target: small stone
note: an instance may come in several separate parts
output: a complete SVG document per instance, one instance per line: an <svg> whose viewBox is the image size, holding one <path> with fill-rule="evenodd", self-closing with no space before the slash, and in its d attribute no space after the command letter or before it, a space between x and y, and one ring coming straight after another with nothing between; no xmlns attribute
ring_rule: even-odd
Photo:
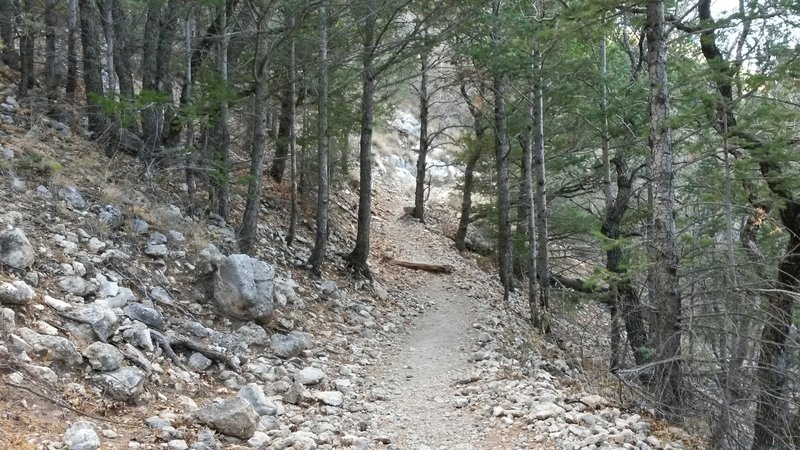
<svg viewBox="0 0 800 450"><path fill-rule="evenodd" d="M336 406L334 407L342 406L344 397L342 393L337 391L320 391L313 394L314 398L329 406Z"/></svg>
<svg viewBox="0 0 800 450"><path fill-rule="evenodd" d="M75 310L74 315L90 325L94 333L102 340L107 340L114 335L119 327L119 319L113 310L97 302L79 307Z"/></svg>
<svg viewBox="0 0 800 450"><path fill-rule="evenodd" d="M80 193L77 188L72 186L67 187L63 188L58 191L58 197L66 202L70 206L75 209L80 210L86 208L87 204L85 200Z"/></svg>
<svg viewBox="0 0 800 450"><path fill-rule="evenodd" d="M145 254L152 257L159 258L168 256L169 252L168 247L164 244L158 244L148 243L145 248L144 251Z"/></svg>
<svg viewBox="0 0 800 450"><path fill-rule="evenodd" d="M79 421L72 424L66 432L64 436L64 440L67 448L70 450L98 450L101 444L100 439L94 429L94 425L92 423L84 421Z"/></svg>
<svg viewBox="0 0 800 450"><path fill-rule="evenodd" d="M58 376L53 370L48 367L30 364L26 365L27 372L31 374L35 378L41 381L52 385L58 382Z"/></svg>
<svg viewBox="0 0 800 450"><path fill-rule="evenodd" d="M28 284L23 281L18 280L10 283L6 282L0 282L0 304L23 305L29 304L33 299L35 295L34 291Z"/></svg>
<svg viewBox="0 0 800 450"><path fill-rule="evenodd" d="M307 367L298 372L295 376L295 381L300 383L304 385L314 385L319 383L326 378L326 375L321 369L313 367Z"/></svg>
<svg viewBox="0 0 800 450"><path fill-rule="evenodd" d="M249 402L260 416L267 415L275 415L278 409L276 405L266 397L262 387L259 384L251 383L241 388L237 396L243 398Z"/></svg>
<svg viewBox="0 0 800 450"><path fill-rule="evenodd" d="M531 411L531 416L537 420L545 420L552 417L557 417L561 416L566 412L563 408L553 403L549 402L544 402L546 403L541 403L534 406Z"/></svg>
<svg viewBox="0 0 800 450"><path fill-rule="evenodd" d="M159 330L165 330L165 322L163 317L160 312L155 309L139 303L130 303L124 309L125 313L130 317L143 323L149 327Z"/></svg>
<svg viewBox="0 0 800 450"><path fill-rule="evenodd" d="M180 439L176 439L168 442L167 447L168 450L188 450L189 448L188 444L184 440Z"/></svg>
<svg viewBox="0 0 800 450"><path fill-rule="evenodd" d="M10 183L10 187L13 192L19 193L23 193L27 191L28 189L27 185L24 180L15 177L15 178L12 179Z"/></svg>
<svg viewBox="0 0 800 450"><path fill-rule="evenodd" d="M123 354L113 345L101 342L94 342L84 349L82 353L94 370L104 372L108 372L116 370L120 368L124 360Z"/></svg>
<svg viewBox="0 0 800 450"><path fill-rule="evenodd" d="M82 277L71 275L61 279L58 283L59 287L66 292L78 296L84 296L90 292L91 288L86 281Z"/></svg>
<svg viewBox="0 0 800 450"><path fill-rule="evenodd" d="M151 289L149 293L150 297L155 301L162 304L169 305L174 304L173 298L169 292L164 287L158 286Z"/></svg>
<svg viewBox="0 0 800 450"><path fill-rule="evenodd" d="M133 218L130 223L132 231L137 234L143 234L147 232L149 228L149 224L144 220L137 218Z"/></svg>
<svg viewBox="0 0 800 450"><path fill-rule="evenodd" d="M107 246L104 242L95 237L91 237L87 244L88 249L91 253L96 254L103 250Z"/></svg>
<svg viewBox="0 0 800 450"><path fill-rule="evenodd" d="M259 421L259 416L251 404L243 398L239 397L234 398L218 403L207 406L195 412L195 415L199 421L218 431L223 434L247 440L251 438L256 431Z"/></svg>
<svg viewBox="0 0 800 450"><path fill-rule="evenodd" d="M98 214L98 218L102 224L106 224L110 226L115 228L119 226L123 223L123 212L119 208L111 204L107 204L100 207Z"/></svg>
<svg viewBox="0 0 800 450"><path fill-rule="evenodd" d="M206 357L201 353L195 352L190 357L187 363L188 367L195 371L200 372L204 371L210 367L213 361Z"/></svg>
<svg viewBox="0 0 800 450"><path fill-rule="evenodd" d="M23 231L18 228L11 229L0 232L0 263L15 269L25 269L30 267L34 262L34 251L33 247Z"/></svg>
<svg viewBox="0 0 800 450"><path fill-rule="evenodd" d="M52 195L46 187L42 185L39 185L36 190L37 195L41 198L45 200L48 200L52 199Z"/></svg>
<svg viewBox="0 0 800 450"><path fill-rule="evenodd" d="M167 242L167 237L163 234L157 231L156 231L152 233L151 233L149 241L149 243L158 245L159 244L166 244Z"/></svg>
<svg viewBox="0 0 800 450"><path fill-rule="evenodd" d="M115 371L102 374L95 376L94 380L101 386L103 393L115 400L119 400L129 402L134 404L139 402L140 397L143 392L143 387L145 379L142 371L136 368L124 367Z"/></svg>

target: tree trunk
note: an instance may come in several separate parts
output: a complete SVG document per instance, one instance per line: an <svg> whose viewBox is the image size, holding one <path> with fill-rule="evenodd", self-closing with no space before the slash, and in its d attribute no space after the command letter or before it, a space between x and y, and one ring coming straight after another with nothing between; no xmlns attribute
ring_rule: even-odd
<svg viewBox="0 0 800 450"><path fill-rule="evenodd" d="M112 9L112 14L114 37L114 53L113 57L114 71L118 79L120 98L127 100L132 100L134 96L134 84L130 60L131 55L134 51L130 48L129 29L128 31L129 23L125 11L121 6L121 0L113 0ZM132 130L138 131L138 121L129 116L128 125Z"/></svg>
<svg viewBox="0 0 800 450"><path fill-rule="evenodd" d="M428 82L428 56L425 50L420 54L421 64L421 78L419 92L418 91L420 108L419 119L420 124L419 145L419 152L416 165L416 177L415 186L414 209L411 215L424 223L425 184L426 172L426 160L429 147L428 127L429 105Z"/></svg>
<svg viewBox="0 0 800 450"><path fill-rule="evenodd" d="M460 218L455 237L455 242L456 248L460 251L466 251L466 238L468 227L471 222L472 193L474 180L474 170L481 157L483 150L483 144L487 125L482 111L472 101L466 90L466 86L462 84L460 88L462 96L466 102L473 119L473 129L475 136L475 144L467 160L464 172L464 180Z"/></svg>
<svg viewBox="0 0 800 450"><path fill-rule="evenodd" d="M315 244L308 262L314 274L321 275L321 267L327 244L327 236L329 209L329 168L330 144L328 120L328 19L325 1L321 0L319 7L320 32L318 95L318 120L317 124L318 154L318 179Z"/></svg>
<svg viewBox="0 0 800 450"><path fill-rule="evenodd" d="M540 322L536 324L541 333L550 333L550 269L548 244L549 238L547 215L547 200L545 160L544 111L542 67L543 65L538 42L534 45L533 59L535 74L534 82L533 117L535 126L534 131L534 137L533 168L536 186L535 193L537 248L537 266L540 290Z"/></svg>
<svg viewBox="0 0 800 450"><path fill-rule="evenodd" d="M67 35L67 75L65 91L69 100L74 101L78 83L78 76L77 72L78 60L77 36L79 32L78 23L78 7L77 0L68 0L68 17L67 22L68 26Z"/></svg>
<svg viewBox="0 0 800 450"><path fill-rule="evenodd" d="M106 70L108 91L108 95L111 99L115 99L117 87L114 68L115 42L114 33L113 6L114 0L104 0L103 9L103 21L105 29L106 47Z"/></svg>
<svg viewBox="0 0 800 450"><path fill-rule="evenodd" d="M266 142L265 121L266 109L265 104L267 99L265 74L261 72L255 82L253 121L253 135L251 146L250 167L248 189L244 214L239 239L239 248L242 253L253 255L257 238L258 217L260 210L262 191L262 173ZM257 61L260 55L256 55Z"/></svg>
<svg viewBox="0 0 800 450"><path fill-rule="evenodd" d="M230 164L229 139L228 121L229 117L227 99L223 99L220 103L214 131L215 162L214 191L216 214L227 220L229 209L229 186ZM227 87L228 77L228 54L227 15L225 5L220 5L219 10L219 29L220 33L218 41L217 70L222 82L222 86Z"/></svg>
<svg viewBox="0 0 800 450"><path fill-rule="evenodd" d="M79 0L81 27L81 39L83 50L83 73L86 96L89 130L96 140L105 130L105 121L97 97L104 95L102 75L102 52L100 46L102 35L100 28L102 23L98 13L91 0Z"/></svg>
<svg viewBox="0 0 800 450"><path fill-rule="evenodd" d="M28 90L35 85L34 61L35 39L35 19L34 4L33 0L24 0L23 12L20 17L20 21L18 25L20 33L20 47L21 69L20 81L18 87L18 93L20 97L24 97L28 95Z"/></svg>
<svg viewBox="0 0 800 450"><path fill-rule="evenodd" d="M292 100L290 114L291 118L289 138L290 164L291 202L289 223L286 238L286 242L287 246L291 246L293 242L296 232L297 217L299 208L298 201L298 192L297 171L296 126L295 122L297 97L296 66L296 46L295 39L293 36L290 41L289 62L289 74L290 96ZM305 94L302 101L305 102Z"/></svg>
<svg viewBox="0 0 800 450"><path fill-rule="evenodd" d="M367 265L370 244L372 170L372 163L371 144L373 131L374 107L374 96L377 80L374 65L374 61L376 49L376 9L373 3L369 1L367 15L364 19L364 38L362 60L361 128L360 132L359 151L360 174L359 183L359 199L356 244L354 248L347 258L347 266L353 272L371 280L371 274Z"/></svg>
<svg viewBox="0 0 800 450"><path fill-rule="evenodd" d="M536 124L535 120L534 93L529 93L528 116L528 127L523 143L523 180L524 202L526 206L524 214L529 249L528 262L528 303L531 325L537 329L542 322L540 307L540 291L537 266L538 258L537 254L538 246L536 232L535 207L534 202L533 148Z"/></svg>
<svg viewBox="0 0 800 450"><path fill-rule="evenodd" d="M58 73L57 67L58 63L56 47L57 35L57 14L55 9L59 0L46 0L44 17L45 23L45 84L48 95L53 95L59 84Z"/></svg>
<svg viewBox="0 0 800 450"><path fill-rule="evenodd" d="M663 416L673 422L681 421L684 404L681 363L681 299L679 291L677 268L678 264L676 229L674 217L673 182L673 161L671 135L668 122L669 110L669 93L667 77L667 40L664 17L664 0L648 0L646 8L646 38L648 53L650 121L648 140L652 155L653 185L653 201L654 295L653 304L656 310L657 322L654 327L655 341L659 346L656 350L656 360L654 385Z"/></svg>
<svg viewBox="0 0 800 450"><path fill-rule="evenodd" d="M292 100L290 92L291 88L290 83L287 83L281 95L281 103L280 112L278 118L278 128L275 153L270 170L270 177L277 183L282 183L287 160L289 157L289 145L291 130L294 120L291 114L294 107L294 100ZM287 77L294 76L290 72Z"/></svg>
<svg viewBox="0 0 800 450"><path fill-rule="evenodd" d="M15 49L15 25L17 14L17 10L14 0L0 0L0 38L3 42L2 55L2 61L12 69L16 69L19 63L19 55Z"/></svg>

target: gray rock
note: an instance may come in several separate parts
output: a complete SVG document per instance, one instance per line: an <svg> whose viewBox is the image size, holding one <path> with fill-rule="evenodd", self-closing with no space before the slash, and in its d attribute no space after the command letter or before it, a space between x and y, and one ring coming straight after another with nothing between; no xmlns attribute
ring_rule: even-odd
<svg viewBox="0 0 800 450"><path fill-rule="evenodd" d="M94 377L94 381L98 384L104 394L116 400L137 404L143 391L145 379L144 374L139 368L124 367L114 371L101 374Z"/></svg>
<svg viewBox="0 0 800 450"><path fill-rule="evenodd" d="M110 344L99 342L94 342L85 348L82 354L94 370L105 372L113 371L119 369L124 361L124 356L117 348Z"/></svg>
<svg viewBox="0 0 800 450"><path fill-rule="evenodd" d="M108 308L124 308L128 303L136 300L136 298L132 291L128 288L124 287L119 287L119 291L118 294L112 297L104 297L97 300L93 303L101 305Z"/></svg>
<svg viewBox="0 0 800 450"><path fill-rule="evenodd" d="M173 224L181 221L183 218L180 208L175 205L171 204L156 208L155 215L160 222L173 223Z"/></svg>
<svg viewBox="0 0 800 450"><path fill-rule="evenodd" d="M269 317L274 308L273 295L274 277L275 273L274 268L264 262L243 254L234 254L223 260L216 274L214 282L214 298L217 308L225 315L242 320L251 320Z"/></svg>
<svg viewBox="0 0 800 450"><path fill-rule="evenodd" d="M33 247L23 231L17 227L0 233L0 263L7 266L18 269L26 269L33 265L34 261L34 251Z"/></svg>
<svg viewBox="0 0 800 450"><path fill-rule="evenodd" d="M141 322L150 327L159 330L165 330L165 322L161 313L155 309L139 303L131 303L124 308L124 312L130 317Z"/></svg>
<svg viewBox="0 0 800 450"><path fill-rule="evenodd" d="M300 383L304 385L314 385L319 383L326 378L326 374L321 369L314 367L307 367L298 372L295 376L295 381Z"/></svg>
<svg viewBox="0 0 800 450"><path fill-rule="evenodd" d="M98 218L101 223L107 224L113 227L117 227L122 225L124 221L124 216L122 211L117 207L113 205L109 204L105 204L99 208L98 214Z"/></svg>
<svg viewBox="0 0 800 450"><path fill-rule="evenodd" d="M173 305L174 303L172 296L167 289L160 286L150 288L149 294L152 299L157 302L163 304L169 305Z"/></svg>
<svg viewBox="0 0 800 450"><path fill-rule="evenodd" d="M35 365L31 364L27 364L25 367L27 372L37 379L48 384L53 385L58 382L58 376L53 370L48 367Z"/></svg>
<svg viewBox="0 0 800 450"><path fill-rule="evenodd" d="M83 296L91 292L91 285L86 280L81 277L72 275L62 278L58 283L59 287L66 292L78 296Z"/></svg>
<svg viewBox="0 0 800 450"><path fill-rule="evenodd" d="M537 420L545 420L554 417L558 417L562 416L566 412L563 408L559 406L554 403L548 402L536 404L531 410L530 415Z"/></svg>
<svg viewBox="0 0 800 450"><path fill-rule="evenodd" d="M79 421L72 424L65 433L64 438L66 448L70 450L98 450L101 444L100 439L94 429L94 424L84 421Z"/></svg>
<svg viewBox="0 0 800 450"><path fill-rule="evenodd" d="M84 360L72 342L62 337L42 335L27 328L20 328L18 331L19 336L28 344L32 347L33 352L37 354L46 355L50 359L52 365L59 366L68 369L74 368L80 365Z"/></svg>
<svg viewBox="0 0 800 450"><path fill-rule="evenodd" d="M15 178L12 179L10 183L10 187L13 192L20 193L25 193L28 189L27 185L24 180L15 177Z"/></svg>
<svg viewBox="0 0 800 450"><path fill-rule="evenodd" d="M176 247L183 247L186 243L186 238L183 233L176 230L169 230L167 233L168 242Z"/></svg>
<svg viewBox="0 0 800 450"><path fill-rule="evenodd" d="M270 338L266 331L262 326L251 322L251 323L242 326L234 333L238 338L250 347L267 347L270 343Z"/></svg>
<svg viewBox="0 0 800 450"><path fill-rule="evenodd" d="M45 200L48 200L52 199L52 195L46 187L42 185L39 185L36 190L37 195L41 198Z"/></svg>
<svg viewBox="0 0 800 450"><path fill-rule="evenodd" d="M187 450L190 448L189 447L185 440L179 439L173 439L175 440L170 440L167 444L167 450Z"/></svg>
<svg viewBox="0 0 800 450"><path fill-rule="evenodd" d="M235 397L225 401L207 406L195 412L195 417L201 422L207 425L213 429L223 434L246 440L251 438L257 429L259 421L259 416L251 404L243 398L239 397Z"/></svg>
<svg viewBox="0 0 800 450"><path fill-rule="evenodd" d="M58 197L66 202L70 206L75 209L81 210L87 207L87 203L75 186L69 186L64 188L59 189L58 193Z"/></svg>
<svg viewBox="0 0 800 450"><path fill-rule="evenodd" d="M15 322L15 313L12 309L6 308L0 308L0 337L4 336L14 331L16 327Z"/></svg>
<svg viewBox="0 0 800 450"><path fill-rule="evenodd" d="M320 290L324 296L330 296L339 289L335 282L328 280L323 280L320 284Z"/></svg>
<svg viewBox="0 0 800 450"><path fill-rule="evenodd" d="M122 152L131 156L138 156L138 155L144 147L144 143L141 138L131 131L126 128L119 128L114 132L113 132L105 150L106 156L111 157L118 152Z"/></svg>
<svg viewBox="0 0 800 450"><path fill-rule="evenodd" d="M213 432L209 428L204 428L197 434L197 441L192 448L195 450L216 450L219 448Z"/></svg>
<svg viewBox="0 0 800 450"><path fill-rule="evenodd" d="M220 264L224 261L225 257L214 244L210 244L200 251L196 265L197 270L200 275L207 275L216 271Z"/></svg>
<svg viewBox="0 0 800 450"><path fill-rule="evenodd" d="M278 409L276 405L266 397L262 387L259 384L251 383L240 389L237 396L243 398L249 402L257 413L262 416L265 415L275 415Z"/></svg>
<svg viewBox="0 0 800 450"><path fill-rule="evenodd" d="M157 231L151 233L149 241L149 243L154 244L166 244L167 242L167 237L163 234Z"/></svg>
<svg viewBox="0 0 800 450"><path fill-rule="evenodd" d="M76 309L73 315L78 318L89 324L96 335L102 340L107 340L115 334L119 326L119 319L115 313L109 308L97 302L82 306Z"/></svg>
<svg viewBox="0 0 800 450"><path fill-rule="evenodd" d="M271 337L271 342L270 346L273 353L280 358L288 359L299 355L305 348L303 340L296 336L291 334L287 335L285 334L276 334Z"/></svg>
<svg viewBox="0 0 800 450"><path fill-rule="evenodd" d="M336 406L334 407L342 406L344 397L342 393L338 391L318 391L313 394L314 398L323 403L329 406Z"/></svg>
<svg viewBox="0 0 800 450"><path fill-rule="evenodd" d="M10 283L6 282L0 282L0 304L26 305L32 301L35 295L34 290L26 283L23 281L17 280Z"/></svg>
<svg viewBox="0 0 800 450"><path fill-rule="evenodd" d="M133 218L130 223L132 231L137 234L142 234L146 233L149 228L149 224L145 221L139 218Z"/></svg>
<svg viewBox="0 0 800 450"><path fill-rule="evenodd" d="M156 258L161 258L165 257L169 255L169 250L165 244L158 244L148 243L144 250L144 254Z"/></svg>
<svg viewBox="0 0 800 450"><path fill-rule="evenodd" d="M195 352L190 357L187 363L188 367L198 372L204 371L210 367L213 361L206 357L201 353Z"/></svg>

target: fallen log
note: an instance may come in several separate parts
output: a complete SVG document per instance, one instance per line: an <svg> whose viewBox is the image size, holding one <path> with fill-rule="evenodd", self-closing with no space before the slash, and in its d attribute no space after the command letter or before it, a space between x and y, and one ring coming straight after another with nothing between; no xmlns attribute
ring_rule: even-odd
<svg viewBox="0 0 800 450"><path fill-rule="evenodd" d="M421 270L434 273L440 273L449 274L453 273L454 269L451 265L421 263L417 262L401 260L390 260L389 263L399 266L417 270Z"/></svg>

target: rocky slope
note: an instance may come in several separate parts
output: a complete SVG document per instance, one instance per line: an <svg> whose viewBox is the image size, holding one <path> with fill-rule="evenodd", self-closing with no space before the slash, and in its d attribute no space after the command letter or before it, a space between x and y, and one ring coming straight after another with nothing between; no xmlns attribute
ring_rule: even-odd
<svg viewBox="0 0 800 450"><path fill-rule="evenodd" d="M132 160L108 160L61 121L33 118L11 98L2 97L0 135L0 383L0 448L62 449L135 448L199 449L227 448L300 449L329 448L559 448L683 448L681 431L660 427L656 437L652 423L599 393L587 380L573 352L524 333L521 297L512 305L498 305L499 287L471 256L457 254L443 232L450 224L452 211L433 204L427 226L411 220L401 212L409 187L389 177L379 181L375 203L373 264L375 283L348 279L336 254L347 250L353 233L349 215L356 199L346 188L338 191L327 278L311 279L300 266L309 253L311 227L303 226L296 246L289 248L282 242L288 206L280 194L264 203L258 254L253 257L235 254L234 229L218 216L195 217L179 202L181 187L168 172L143 183ZM393 266L395 259L450 264L455 272L441 276ZM565 320L562 330L584 340Z"/></svg>

